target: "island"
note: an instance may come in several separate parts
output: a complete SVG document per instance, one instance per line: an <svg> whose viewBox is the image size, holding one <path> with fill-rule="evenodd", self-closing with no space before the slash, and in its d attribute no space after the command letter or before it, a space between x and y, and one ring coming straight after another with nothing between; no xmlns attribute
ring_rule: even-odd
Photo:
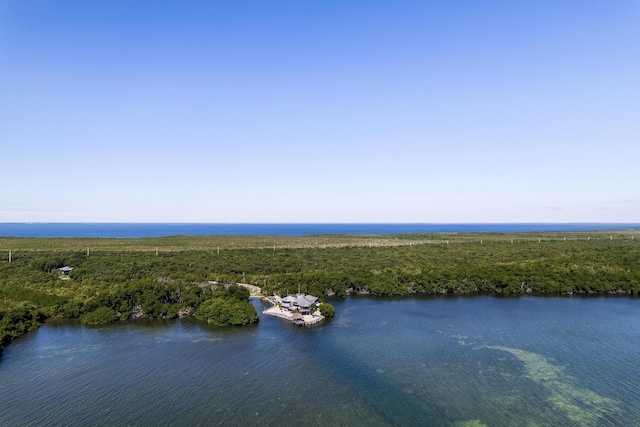
<svg viewBox="0 0 640 427"><path fill-rule="evenodd" d="M283 295L272 303L282 314L291 313L291 320L296 312L286 308L293 291L318 298L319 320L324 306L329 311L328 299L354 295L387 296L488 294L497 296L548 295L564 296L583 295L636 296L640 291L640 241L637 230L525 233L450 233L379 235L231 236L181 236L150 238L18 238L0 237L0 253L5 253L0 262L0 346L37 327L48 318L77 318L88 325L145 318L169 319L190 316L216 326L241 326L258 322L259 316L249 300L249 289L239 283L259 287L264 295Z"/></svg>

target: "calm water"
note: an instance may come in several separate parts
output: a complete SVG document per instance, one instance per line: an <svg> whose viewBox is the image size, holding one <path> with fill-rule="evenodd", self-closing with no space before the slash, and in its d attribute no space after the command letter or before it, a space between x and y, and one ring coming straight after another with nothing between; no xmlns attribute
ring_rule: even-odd
<svg viewBox="0 0 640 427"><path fill-rule="evenodd" d="M387 300L359 298L335 301L337 318L312 328L300 328L276 318L262 316L259 325L238 329L216 329L195 321L131 322L92 329L73 322L50 323L10 344L0 359L0 426L43 425L253 425L276 426L313 425L440 425L447 426L478 425L473 419L490 426L575 425L640 425L640 380L637 368L640 363L640 300L625 298L537 298L501 299L486 297Z"/></svg>
<svg viewBox="0 0 640 427"><path fill-rule="evenodd" d="M142 223L0 223L0 236L27 237L88 237L119 238L156 237L178 235L196 236L209 235L276 235L293 236L311 234L391 234L414 233L467 232L529 232L602 230L625 229L640 229L640 224L626 224L580 223L576 224L562 223L530 224L524 223L514 224L368 224L212 224L158 223L154 224Z"/></svg>

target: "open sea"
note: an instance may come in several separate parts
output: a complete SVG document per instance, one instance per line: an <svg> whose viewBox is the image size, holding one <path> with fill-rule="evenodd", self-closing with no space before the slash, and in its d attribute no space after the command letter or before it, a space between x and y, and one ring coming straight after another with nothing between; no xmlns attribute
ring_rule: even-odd
<svg viewBox="0 0 640 427"><path fill-rule="evenodd" d="M502 298L478 296L393 299L354 297L333 300L337 317L312 327L297 327L281 319L262 315L258 324L243 328L217 329L197 320L127 321L101 327L86 327L75 321L53 321L9 344L0 358L0 426L185 426L208 425L237 426L582 426L640 426L640 319L639 300L625 297ZM259 312L265 307L261 300L252 300Z"/></svg>
<svg viewBox="0 0 640 427"><path fill-rule="evenodd" d="M21 237L50 237L127 238L158 237L179 235L192 236L215 235L264 235L295 236L313 234L381 234L497 232L505 233L522 232L571 231L632 229L640 229L640 223L516 223L458 224L382 223L279 223L260 224L241 223L88 223L0 223L0 236Z"/></svg>

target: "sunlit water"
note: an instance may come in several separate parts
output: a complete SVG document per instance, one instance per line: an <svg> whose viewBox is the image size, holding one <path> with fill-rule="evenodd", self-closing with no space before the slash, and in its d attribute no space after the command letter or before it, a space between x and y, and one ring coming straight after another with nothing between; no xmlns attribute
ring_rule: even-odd
<svg viewBox="0 0 640 427"><path fill-rule="evenodd" d="M280 319L262 316L259 325L236 329L217 329L193 320L118 323L109 327L89 328L74 322L49 323L9 345L0 359L0 425L256 425L277 426L300 425L429 425L458 426L639 425L640 421L640 393L637 369L640 363L640 300L624 298L536 298L502 299L486 297L387 300L360 297L334 301L337 318L312 328L296 327ZM253 301L261 312L262 303Z"/></svg>
<svg viewBox="0 0 640 427"><path fill-rule="evenodd" d="M508 233L519 232L570 231L640 229L640 223L627 224L617 223L612 224L600 223L519 223L432 224L410 223L284 223L259 224L243 223L239 224L227 223L216 223L210 224L190 223L0 223L0 236L29 237L91 237L114 238L126 237L131 238L183 235L190 236L228 235L262 236L266 235L295 236L310 234L388 234L413 233L499 232Z"/></svg>

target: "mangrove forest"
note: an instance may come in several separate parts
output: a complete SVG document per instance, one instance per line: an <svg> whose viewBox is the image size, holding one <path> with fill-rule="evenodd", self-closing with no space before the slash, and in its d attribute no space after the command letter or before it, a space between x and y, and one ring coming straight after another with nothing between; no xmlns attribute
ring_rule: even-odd
<svg viewBox="0 0 640 427"><path fill-rule="evenodd" d="M293 294L299 290L324 298L361 294L381 296L493 294L498 296L539 295L637 295L640 291L640 237L637 230L616 231L536 233L488 233L377 235L313 235L296 237L274 236L229 236L140 238L134 239L76 238L20 238L0 237L0 251L5 254L0 262L0 345L39 326L46 318L77 318L88 326L138 318L168 319L191 316L216 326L241 325L257 322L258 316L249 299L249 290L236 284L258 285L264 294Z"/></svg>

